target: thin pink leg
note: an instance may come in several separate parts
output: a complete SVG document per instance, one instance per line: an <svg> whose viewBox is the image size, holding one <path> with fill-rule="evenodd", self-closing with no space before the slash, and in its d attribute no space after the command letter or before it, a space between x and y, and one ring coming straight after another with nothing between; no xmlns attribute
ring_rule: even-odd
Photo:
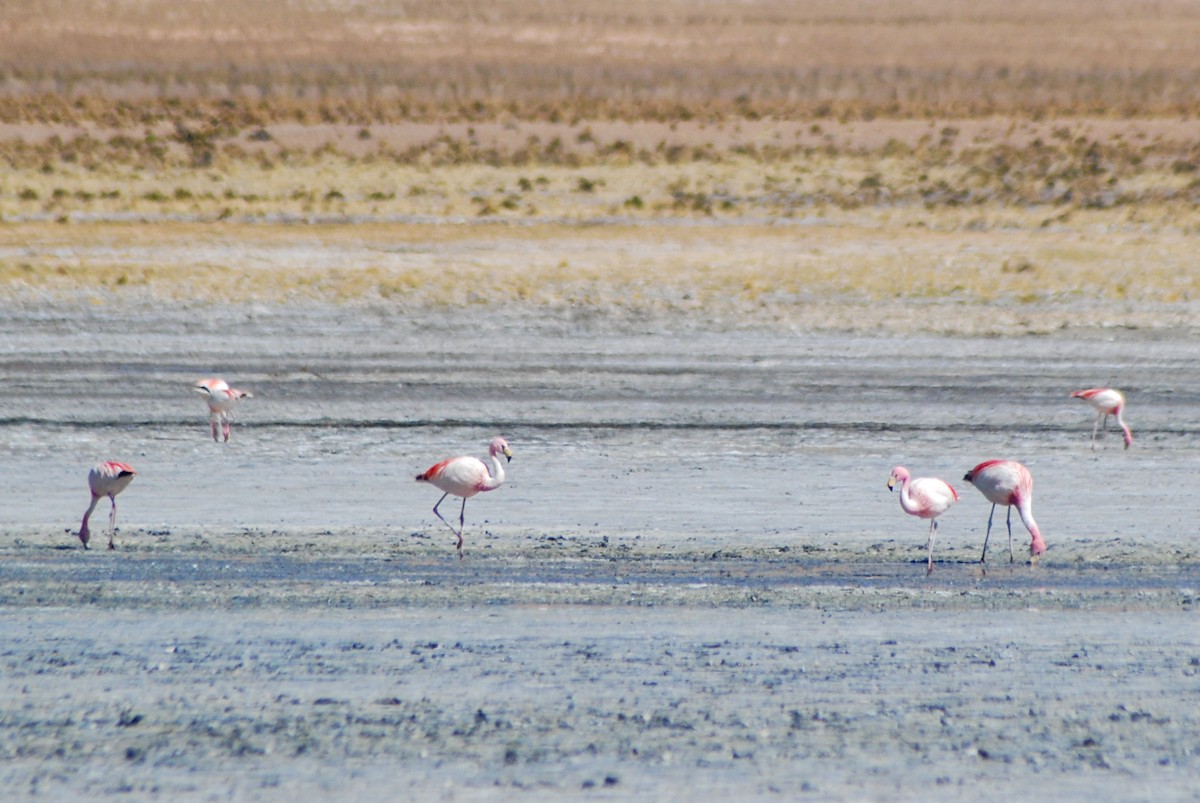
<svg viewBox="0 0 1200 803"><path fill-rule="evenodd" d="M116 509L115 496L109 496L112 503L109 517L108 550L115 550L114 541L115 524L116 516Z"/></svg>

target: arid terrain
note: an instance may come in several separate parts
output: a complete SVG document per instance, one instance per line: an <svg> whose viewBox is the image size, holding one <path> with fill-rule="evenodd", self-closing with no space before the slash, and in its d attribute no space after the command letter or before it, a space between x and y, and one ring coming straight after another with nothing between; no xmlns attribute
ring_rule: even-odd
<svg viewBox="0 0 1200 803"><path fill-rule="evenodd" d="M1186 2L621 2L120 2L18 2L0 8L0 445L7 471L0 511L0 779L6 799L692 800L1195 799L1200 793L1200 671L1197 463L1200 189L1199 15ZM465 558L431 510L439 494L412 477L450 454L478 454L499 433L515 450L505 485L466 504ZM995 511L986 567L979 563L991 505L961 477L981 459L1021 459L1036 476L1035 512L1050 549L1035 567L1017 521L1011 562L1003 508ZM87 468L99 458L132 462L139 474L119 499L114 551L80 548ZM927 522L905 515L884 483L895 464L952 482L960 499L941 521L932 575L924 573ZM213 443L194 381L217 374L248 390L228 443ZM1109 384L1126 391L1133 448L1111 432L1091 448L1092 412L1069 392ZM92 516L93 546L105 544L109 502Z"/></svg>

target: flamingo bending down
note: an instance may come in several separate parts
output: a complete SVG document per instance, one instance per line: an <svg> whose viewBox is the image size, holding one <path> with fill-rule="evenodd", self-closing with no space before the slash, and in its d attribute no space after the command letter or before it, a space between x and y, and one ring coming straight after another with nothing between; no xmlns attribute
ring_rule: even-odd
<svg viewBox="0 0 1200 803"><path fill-rule="evenodd" d="M211 433L215 442L220 440L219 431L222 435L225 442L229 441L231 432L232 412L235 405L243 399L253 397L251 393L231 387L222 379L213 377L199 381L192 389L204 396L210 412Z"/></svg>
<svg viewBox="0 0 1200 803"><path fill-rule="evenodd" d="M1032 514L1032 501L1033 479L1027 468L1019 462L1010 460L990 460L979 464L965 474L963 479L974 484L993 505L989 517L987 531L980 562L986 564L986 551L996 505L1009 506L1007 521L1009 540L1010 563L1014 561L1012 542L1011 515L1012 507L1016 507L1022 521L1031 535L1031 563L1036 563L1037 559L1047 548Z"/></svg>
<svg viewBox="0 0 1200 803"><path fill-rule="evenodd" d="M1125 423L1122 416L1125 405L1124 395L1118 390L1111 388L1093 388L1075 391L1070 398L1079 398L1089 403L1097 412L1095 424L1093 429L1091 445L1094 451L1098 431L1102 438L1107 431L1108 418L1111 414L1116 417L1117 422L1123 431L1125 448L1129 448L1133 441L1130 429ZM1101 431L1102 421L1104 426Z"/></svg>
<svg viewBox="0 0 1200 803"><path fill-rule="evenodd" d="M507 461L512 460L512 452L504 438L498 436L489 444L490 474L487 466L479 459L469 456L461 456L441 461L416 477L417 481L429 482L444 492L432 510L457 536L457 551L462 560L463 534L466 500L480 492L490 491L499 487L505 480L504 464L500 461L498 455L503 454ZM449 494L463 498L460 514L460 526L457 530L439 512L439 506Z"/></svg>
<svg viewBox="0 0 1200 803"><path fill-rule="evenodd" d="M935 535L938 525L937 518L947 510L959 497L954 488L944 481L936 478L922 478L912 479L909 471L904 466L897 466L893 470L887 484L889 491L894 490L896 484L900 484L900 505L906 513L931 520L927 549L928 553L927 575L933 572L932 554Z"/></svg>
<svg viewBox="0 0 1200 803"><path fill-rule="evenodd" d="M111 461L97 463L90 471L88 478L91 495L91 502L83 517L81 527L78 536L87 550L90 537L88 524L90 516L102 497L107 496L112 504L109 519L109 532L108 549L115 549L113 538L115 528L116 510L115 496L125 489L136 475L136 471L128 464Z"/></svg>

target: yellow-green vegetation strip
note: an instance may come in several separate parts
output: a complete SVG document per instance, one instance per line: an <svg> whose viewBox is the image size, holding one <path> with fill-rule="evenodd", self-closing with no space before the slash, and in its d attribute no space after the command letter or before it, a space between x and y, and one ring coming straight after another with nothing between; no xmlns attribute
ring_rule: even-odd
<svg viewBox="0 0 1200 803"><path fill-rule="evenodd" d="M1110 213L1081 214L1072 228L974 231L954 228L943 231L870 219L855 225L598 226L485 223L398 225L252 225L232 223L79 224L33 223L0 226L0 285L9 299L82 299L104 304L118 301L375 303L403 308L476 306L676 312L707 318L822 328L922 330L956 332L1046 331L1069 326L1195 326L1194 299L1200 298L1200 273L1194 271L1194 237L1175 231L1114 231Z"/></svg>

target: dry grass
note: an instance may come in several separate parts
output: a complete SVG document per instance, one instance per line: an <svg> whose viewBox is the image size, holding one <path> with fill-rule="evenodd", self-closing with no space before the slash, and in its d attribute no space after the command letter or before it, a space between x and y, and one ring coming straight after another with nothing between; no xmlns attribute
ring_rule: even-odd
<svg viewBox="0 0 1200 803"><path fill-rule="evenodd" d="M1129 115L1194 113L1199 70L1194 57L1200 20L1190 0L1063 0L1053 3L1001 0L856 0L795 3L785 0L643 3L636 0L574 0L544 5L515 0L331 4L314 0L179 3L166 0L97 4L94 0L16 1L6 4L0 29L0 120L102 120L121 127L177 117L190 109L209 117L218 103L242 125L292 119L363 124L418 119L676 119L699 118L1035 115L1076 114Z"/></svg>
<svg viewBox="0 0 1200 803"><path fill-rule="evenodd" d="M255 4L17 0L0 15L0 285L12 297L191 302L312 301L409 306L519 305L530 310L682 311L699 319L820 327L967 332L1046 331L1065 326L1196 326L1194 238L1200 231L1199 17L1185 0L956 3L946 0L715 3L572 0L548 5L512 0L330 4L316 0L265 0Z"/></svg>

